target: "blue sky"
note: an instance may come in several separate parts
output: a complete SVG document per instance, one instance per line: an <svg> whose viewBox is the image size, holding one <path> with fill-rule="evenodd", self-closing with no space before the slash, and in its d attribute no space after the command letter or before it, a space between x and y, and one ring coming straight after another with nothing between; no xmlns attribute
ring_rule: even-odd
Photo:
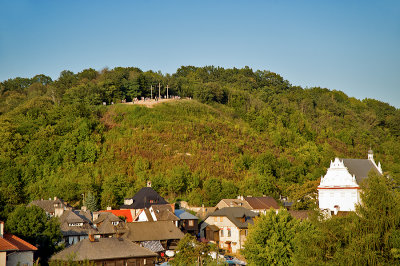
<svg viewBox="0 0 400 266"><path fill-rule="evenodd" d="M0 80L17 77L31 77L37 74L44 74L56 79L61 71L66 69L77 72L90 67L100 70L105 67L134 66L144 69L173 73L182 65L236 67L248 66L254 69L268 70L278 73L295 85L306 87L318 86L340 91L357 98L375 98L400 108L400 1L306 1L238 1L234 0L204 1L169 1L165 0L127 1L43 1L39 0L23 1L0 0Z"/></svg>

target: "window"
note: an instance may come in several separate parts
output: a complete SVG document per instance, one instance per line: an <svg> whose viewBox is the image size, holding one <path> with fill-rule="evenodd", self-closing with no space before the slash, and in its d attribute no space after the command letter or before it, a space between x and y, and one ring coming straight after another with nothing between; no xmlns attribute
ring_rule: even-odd
<svg viewBox="0 0 400 266"><path fill-rule="evenodd" d="M221 229L220 234L222 238L224 235L224 229Z"/></svg>
<svg viewBox="0 0 400 266"><path fill-rule="evenodd" d="M220 217L220 222L223 222L223 217Z"/></svg>
<svg viewBox="0 0 400 266"><path fill-rule="evenodd" d="M119 221L113 221L112 224L113 225L115 226L119 224Z"/></svg>
<svg viewBox="0 0 400 266"><path fill-rule="evenodd" d="M217 222L217 218L219 217L214 217L214 222Z"/></svg>
<svg viewBox="0 0 400 266"><path fill-rule="evenodd" d="M227 229L228 233L227 236L230 237L231 237L231 229L229 228Z"/></svg>
<svg viewBox="0 0 400 266"><path fill-rule="evenodd" d="M245 229L245 236L249 235L248 234L248 231L249 230Z"/></svg>
<svg viewBox="0 0 400 266"><path fill-rule="evenodd" d="M72 227L73 226L83 226L83 223L69 223L68 225Z"/></svg>
<svg viewBox="0 0 400 266"><path fill-rule="evenodd" d="M189 224L187 225L191 226L194 226L194 220L189 220Z"/></svg>

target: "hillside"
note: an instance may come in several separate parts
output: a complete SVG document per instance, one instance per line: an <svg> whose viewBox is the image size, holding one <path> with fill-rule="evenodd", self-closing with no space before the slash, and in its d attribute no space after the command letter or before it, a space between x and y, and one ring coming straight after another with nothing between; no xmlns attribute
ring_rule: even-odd
<svg viewBox="0 0 400 266"><path fill-rule="evenodd" d="M359 100L349 97L342 92L319 88L304 89L292 85L277 74L267 71L254 71L250 69L227 69L211 67L181 67L174 75L163 75L134 68L119 68L98 72L90 68L76 74L64 70L56 82L43 75L27 78L10 79L0 84L0 219L17 205L34 199L58 196L74 204L81 204L82 195L91 192L96 195L101 207L118 206L124 197L131 196L150 179L155 189L171 200L184 199L194 204L214 205L219 199L239 195L285 195L299 201L296 208L309 208L313 204L306 195L313 193L320 177L335 156L365 158L370 146L374 151L376 160L382 162L382 168L397 180L400 172L400 111L390 105L371 99ZM109 103L150 96L150 85L154 86L160 82L163 95L168 84L170 94L194 98L155 105L151 108L135 105L118 104L103 106L103 102Z"/></svg>

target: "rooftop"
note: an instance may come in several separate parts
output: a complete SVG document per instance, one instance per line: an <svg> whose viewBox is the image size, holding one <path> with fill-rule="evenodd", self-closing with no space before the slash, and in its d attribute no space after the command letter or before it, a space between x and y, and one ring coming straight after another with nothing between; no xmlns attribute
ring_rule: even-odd
<svg viewBox="0 0 400 266"><path fill-rule="evenodd" d="M121 238L101 238L94 241L90 241L89 239L85 239L67 248L52 256L50 260L54 261L57 260L68 260L72 258L73 261L79 261L88 260L90 261L101 260L123 258L148 257L153 257L157 256L157 254L128 240Z"/></svg>

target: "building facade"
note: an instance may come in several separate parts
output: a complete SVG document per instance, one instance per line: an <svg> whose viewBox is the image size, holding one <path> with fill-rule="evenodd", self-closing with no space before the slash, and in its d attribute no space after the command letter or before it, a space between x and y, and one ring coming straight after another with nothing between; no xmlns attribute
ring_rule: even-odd
<svg viewBox="0 0 400 266"><path fill-rule="evenodd" d="M368 159L344 159L336 158L330 165L325 176L321 177L321 181L318 190L319 208L325 210L336 212L341 211L354 211L357 204L360 204L360 183L364 181L368 176L371 171L382 176L382 171L381 164L376 165L373 156L372 149L368 153Z"/></svg>

